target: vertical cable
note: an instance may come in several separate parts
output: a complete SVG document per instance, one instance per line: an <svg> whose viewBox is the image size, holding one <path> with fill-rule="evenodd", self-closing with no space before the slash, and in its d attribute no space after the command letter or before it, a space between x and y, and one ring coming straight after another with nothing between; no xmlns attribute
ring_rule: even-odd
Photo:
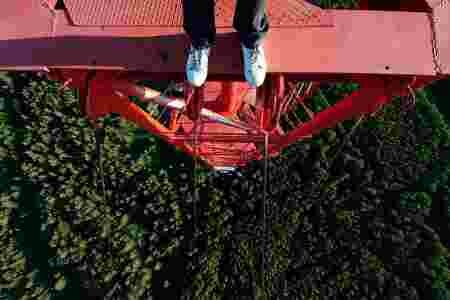
<svg viewBox="0 0 450 300"><path fill-rule="evenodd" d="M194 143L194 159L193 180L194 187L193 204L193 213L194 229L194 233L196 232L197 226L197 209L196 205L197 199L198 192L197 194L198 182L197 173L198 163L197 156L198 136L198 119L196 119L194 123L193 131Z"/></svg>
<svg viewBox="0 0 450 300"><path fill-rule="evenodd" d="M103 126L95 124L95 132L96 150L96 154L98 162L99 172L102 189L103 199L106 204L106 189L104 177L104 173L102 159L102 146L104 142L105 135L105 131L103 127Z"/></svg>
<svg viewBox="0 0 450 300"><path fill-rule="evenodd" d="M264 165L263 186L262 213L263 225L262 223L263 229L263 243L261 259L262 258L261 266L262 290L268 300L268 293L266 290L265 276L266 266L266 259L265 254L267 250L267 246L268 244L267 240L269 235L267 231L271 229L267 225L266 205L267 200L268 188L268 159L269 155L268 151L269 143L269 136L268 132L265 132L264 153Z"/></svg>

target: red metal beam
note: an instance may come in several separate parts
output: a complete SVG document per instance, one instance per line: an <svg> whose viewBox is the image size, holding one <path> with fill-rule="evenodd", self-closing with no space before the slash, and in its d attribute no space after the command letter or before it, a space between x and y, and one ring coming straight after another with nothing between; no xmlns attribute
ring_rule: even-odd
<svg viewBox="0 0 450 300"><path fill-rule="evenodd" d="M380 75L376 74L353 74L331 73L292 73L290 74L283 74L287 82L298 81L304 81L327 82L331 83L333 82L356 81L380 78L392 78L393 74L384 74ZM185 79L185 72L175 73L166 73L144 72L122 72L117 76L120 78L133 81L137 81L151 78L153 80L183 82ZM233 74L224 74L210 73L208 76L208 82L236 82L246 84L246 81L243 73ZM404 78L408 78L412 75L395 75L395 77L400 79ZM420 76L429 78L430 80L439 78L435 75L429 75L427 76Z"/></svg>
<svg viewBox="0 0 450 300"><path fill-rule="evenodd" d="M234 116L241 107L246 85L242 84L243 83L228 81L222 82L222 97L218 103L218 107L214 111L218 112L224 116Z"/></svg>
<svg viewBox="0 0 450 300"><path fill-rule="evenodd" d="M412 77L403 80L392 78L390 80L380 79L368 79L359 81L361 85L360 89L336 103L335 105L317 113L311 121L301 124L295 129L291 131L285 136L273 136L273 145L270 146L270 153L277 153L289 145L295 142L317 133L324 129L333 127L340 122L354 118L364 114L369 114L375 112L385 104L392 100L393 96L404 96L408 94L410 90L409 88L416 89L420 88L430 83L430 79L426 77Z"/></svg>
<svg viewBox="0 0 450 300"><path fill-rule="evenodd" d="M257 121L260 128L266 131L271 131L277 126L276 121L276 117L281 107L282 102L281 102L284 97L285 93L285 77L281 74L271 74L267 76L267 77L262 87L257 90L257 94L256 105L258 109L257 114Z"/></svg>
<svg viewBox="0 0 450 300"><path fill-rule="evenodd" d="M273 28L265 42L269 73L302 74L378 74L435 75L431 42L432 34L428 15L423 13L366 11L333 10L335 27L287 27ZM13 15L0 20L0 69L55 68L93 68L110 70L144 71L154 73L183 74L185 60L182 49L187 46L187 39L181 27L82 27L72 26L63 11L56 11L55 18L30 15L26 18ZM219 31L217 46L211 51L209 74L226 74L233 75L242 74L242 65L239 43L233 29L222 27ZM41 23L46 24L45 31L33 31L31 27Z"/></svg>

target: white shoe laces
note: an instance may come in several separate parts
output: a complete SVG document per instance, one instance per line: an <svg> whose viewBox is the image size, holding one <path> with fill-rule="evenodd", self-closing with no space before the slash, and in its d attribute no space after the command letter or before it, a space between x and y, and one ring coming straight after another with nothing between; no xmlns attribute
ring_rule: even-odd
<svg viewBox="0 0 450 300"><path fill-rule="evenodd" d="M198 69L201 63L201 59L203 52L203 51L207 51L207 48L197 48L191 47L189 51L189 57L190 55L192 59L190 67L191 70Z"/></svg>
<svg viewBox="0 0 450 300"><path fill-rule="evenodd" d="M249 59L252 65L256 65L258 61L258 59L262 53L260 47L257 47L253 48L246 48L249 49L248 54ZM257 66L260 67L259 63Z"/></svg>

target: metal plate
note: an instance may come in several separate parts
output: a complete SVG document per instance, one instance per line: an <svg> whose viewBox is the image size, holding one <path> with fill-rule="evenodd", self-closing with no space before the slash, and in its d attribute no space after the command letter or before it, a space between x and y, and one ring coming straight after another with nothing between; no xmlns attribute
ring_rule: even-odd
<svg viewBox="0 0 450 300"><path fill-rule="evenodd" d="M75 26L134 26L181 27L183 23L182 10L182 0L117 0L113 1L97 0L65 0L64 2L70 17ZM332 15L316 6L301 0L270 0L268 5L268 9L267 13L272 27L289 26L332 26ZM217 27L231 27L236 0L217 0L215 11Z"/></svg>
<svg viewBox="0 0 450 300"><path fill-rule="evenodd" d="M334 78L353 74L402 75L435 75L431 45L432 37L430 22L428 15L424 13L338 10L331 10L335 24L331 27L284 27L272 28L264 43L269 73L284 73L289 76L302 77L307 80L314 78ZM182 81L185 77L185 56L183 52L188 46L188 40L181 27L154 27L150 26L104 27L99 26L83 27L74 26L68 21L66 11L57 11L52 13L46 9L19 9L26 6L29 0L17 0L17 6L8 6L6 12L0 11L5 18L0 18L0 69L35 70L44 68L93 69L147 72L156 78L172 79L178 76ZM217 46L212 49L210 58L209 79L244 81L240 46L238 37L231 28L220 28L218 32ZM448 52L442 51L449 48L447 27L441 27L439 31L441 63L446 56L448 66L449 59ZM15 24L24 24L19 29ZM440 17L445 18L445 10Z"/></svg>

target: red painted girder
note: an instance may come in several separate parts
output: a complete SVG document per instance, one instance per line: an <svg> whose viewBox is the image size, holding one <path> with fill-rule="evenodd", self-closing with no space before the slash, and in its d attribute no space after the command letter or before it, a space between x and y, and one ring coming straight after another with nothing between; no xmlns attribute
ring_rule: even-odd
<svg viewBox="0 0 450 300"><path fill-rule="evenodd" d="M309 81L333 83L347 81L358 81L368 79L391 78L394 76L400 78L408 78L412 75L379 74L358 74L328 73L291 73L287 74L283 74L287 82L297 81ZM117 76L120 78L133 81L137 81L150 78L163 81L172 80L176 82L181 82L185 80L185 73L161 73L139 72L118 72L122 74ZM220 74L214 73L208 75L208 82L212 81L216 82L221 81L228 81L246 83L245 79L243 74ZM438 79L440 78L434 75L421 76L421 77L433 79Z"/></svg>
<svg viewBox="0 0 450 300"><path fill-rule="evenodd" d="M324 129L333 127L340 122L366 114L372 113L376 111L384 105L392 100L394 96L405 96L410 92L409 87L413 89L418 89L423 87L431 82L430 78L424 77L412 77L407 79L391 78L391 80L380 79L382 78L361 80L361 88L339 101L334 105L316 114L313 119L305 123L301 124L284 136L277 137L273 137L273 143L270 147L270 153L279 151L291 144L312 135L316 134Z"/></svg>
<svg viewBox="0 0 450 300"><path fill-rule="evenodd" d="M426 13L333 10L335 27L273 28L265 42L266 53L270 72L278 72L290 74L379 74L436 75L434 69L431 42L431 27ZM81 27L71 26L63 11L56 11L56 15L54 31L35 33L34 38L24 39L22 32L32 31L28 25L16 27L15 32L4 28L11 28L11 24L34 24L33 18L26 20L19 16L11 17L6 21L0 18L0 69L33 69L47 66L53 68L92 68L131 71L142 71L172 75L184 73L184 56L183 49L187 44L187 39L181 28L175 27L158 28L154 27ZM220 28L217 45L212 51L209 72L212 76L220 74L242 75L239 43L232 28Z"/></svg>

